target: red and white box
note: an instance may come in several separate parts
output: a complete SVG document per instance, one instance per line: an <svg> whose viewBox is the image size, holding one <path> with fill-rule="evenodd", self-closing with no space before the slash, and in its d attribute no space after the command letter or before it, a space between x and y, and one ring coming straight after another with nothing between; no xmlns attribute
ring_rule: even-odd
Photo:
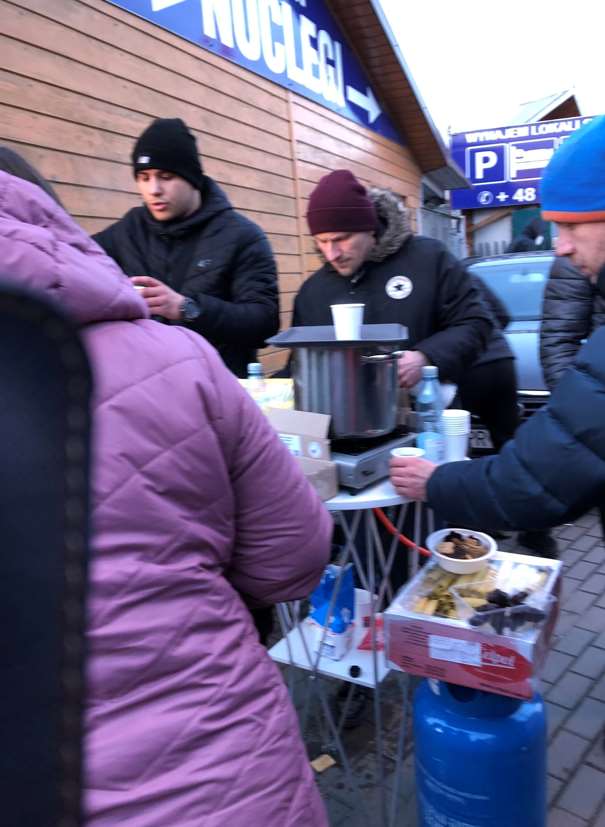
<svg viewBox="0 0 605 827"><path fill-rule="evenodd" d="M558 599L562 564L558 561L505 552L496 552L490 561L490 577L495 578L494 587L510 590L521 591L526 585L540 578L541 585L527 601L543 608L545 618L538 624L524 623L514 631L508 628L498 634L489 622L474 628L467 620L475 612L469 606L466 619L429 615L414 611L419 599L431 591L427 583L441 571L432 562L422 568L412 580L401 589L383 615L386 655L389 666L411 673L504 695L530 699L536 690L540 672L558 616ZM451 597L459 604L457 584L459 577L448 575L456 578L448 590L454 589Z"/></svg>

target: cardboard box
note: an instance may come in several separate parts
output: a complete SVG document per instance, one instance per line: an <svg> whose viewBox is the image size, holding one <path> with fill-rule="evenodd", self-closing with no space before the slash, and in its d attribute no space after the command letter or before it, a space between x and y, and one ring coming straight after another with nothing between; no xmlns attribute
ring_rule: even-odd
<svg viewBox="0 0 605 827"><path fill-rule="evenodd" d="M350 651L353 641L353 637L354 623L350 623L342 633L337 633L317 623L308 618L308 628L310 632L311 646L311 653L320 655L336 661L340 660Z"/></svg>
<svg viewBox="0 0 605 827"><path fill-rule="evenodd" d="M559 561L497 551L488 565L504 576L508 571L522 575L525 570L546 573L545 584L534 594L547 615L539 625L525 624L515 631L508 629L499 634L488 624L472 627L467 620L422 614L414 609L423 593L423 585L429 573L436 569L436 564L429 563L401 590L384 613L386 656L390 665L410 673L518 698L530 698L536 690L539 675L558 616L558 600L554 599L560 588L561 565Z"/></svg>
<svg viewBox="0 0 605 827"><path fill-rule="evenodd" d="M265 412L267 417L283 442L297 459L307 479L323 501L337 495L339 488L337 467L330 459L330 442L327 436L330 423L330 415L309 412L268 408Z"/></svg>

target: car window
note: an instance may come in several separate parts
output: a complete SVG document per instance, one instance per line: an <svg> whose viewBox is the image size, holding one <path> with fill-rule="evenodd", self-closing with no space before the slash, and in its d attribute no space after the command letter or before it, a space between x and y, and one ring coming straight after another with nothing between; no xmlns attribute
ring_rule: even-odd
<svg viewBox="0 0 605 827"><path fill-rule="evenodd" d="M468 269L483 280L494 293L502 300L510 314L512 320L541 319L543 293L553 259L549 257L541 259L514 261L506 260L483 261L470 264Z"/></svg>

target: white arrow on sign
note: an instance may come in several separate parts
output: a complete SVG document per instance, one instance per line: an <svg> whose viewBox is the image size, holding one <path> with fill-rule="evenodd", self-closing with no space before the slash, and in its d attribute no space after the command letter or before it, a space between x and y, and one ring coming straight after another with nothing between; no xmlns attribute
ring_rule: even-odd
<svg viewBox="0 0 605 827"><path fill-rule="evenodd" d="M366 86L366 94L364 94L352 86L347 85L347 96L348 100L367 111L369 123L373 123L378 118L382 111L371 89Z"/></svg>
<svg viewBox="0 0 605 827"><path fill-rule="evenodd" d="M184 0L151 0L152 11L156 12L165 9L186 1Z"/></svg>

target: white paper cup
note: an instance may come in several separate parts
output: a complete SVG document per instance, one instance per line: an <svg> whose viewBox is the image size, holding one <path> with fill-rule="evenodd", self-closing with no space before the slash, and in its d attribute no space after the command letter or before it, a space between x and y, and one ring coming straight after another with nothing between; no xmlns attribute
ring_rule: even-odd
<svg viewBox="0 0 605 827"><path fill-rule="evenodd" d="M357 340L361 338L361 328L363 320L364 304L360 303L352 304L335 304L331 305L332 316L335 330L335 336L337 340Z"/></svg>
<svg viewBox="0 0 605 827"><path fill-rule="evenodd" d="M444 435L445 439L444 462L460 461L466 459L467 455L469 437L468 433L458 434L446 434Z"/></svg>
<svg viewBox="0 0 605 827"><path fill-rule="evenodd" d="M423 449L414 447L400 447L391 449L390 453L392 457L397 457L420 458L425 456L425 452Z"/></svg>
<svg viewBox="0 0 605 827"><path fill-rule="evenodd" d="M470 412L465 410L453 409L445 409L442 414L442 426L444 433L466 433L470 432Z"/></svg>

